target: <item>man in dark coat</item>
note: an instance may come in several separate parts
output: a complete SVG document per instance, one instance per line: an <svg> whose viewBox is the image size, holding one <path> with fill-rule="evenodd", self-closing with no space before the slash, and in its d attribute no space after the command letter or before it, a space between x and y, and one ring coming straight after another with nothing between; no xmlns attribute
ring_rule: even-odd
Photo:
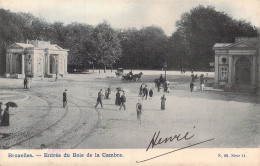
<svg viewBox="0 0 260 166"><path fill-rule="evenodd" d="M160 92L160 80L158 78L157 83L158 92Z"/></svg>
<svg viewBox="0 0 260 166"><path fill-rule="evenodd" d="M98 95L97 102L95 108L97 107L100 102L101 108L103 108L102 101L102 95L103 97L102 93L102 89L100 89L99 93L98 91Z"/></svg>
<svg viewBox="0 0 260 166"><path fill-rule="evenodd" d="M67 89L65 89L65 91L63 93L63 107L64 109L67 103L67 92L66 94Z"/></svg>
<svg viewBox="0 0 260 166"><path fill-rule="evenodd" d="M148 93L147 84L143 89L143 97L144 99L145 95L147 100Z"/></svg>
<svg viewBox="0 0 260 166"><path fill-rule="evenodd" d="M161 84L165 81L164 80L162 74L161 74L159 79Z"/></svg>
<svg viewBox="0 0 260 166"><path fill-rule="evenodd" d="M190 88L191 92L193 91L194 83L192 81L190 84Z"/></svg>
<svg viewBox="0 0 260 166"><path fill-rule="evenodd" d="M126 109L125 103L126 101L125 92L123 92L123 94L120 99L121 103L121 106L119 110L121 110L121 109L123 106L125 111Z"/></svg>
<svg viewBox="0 0 260 166"><path fill-rule="evenodd" d="M25 77L24 80L24 90L26 88L27 90L27 77Z"/></svg>

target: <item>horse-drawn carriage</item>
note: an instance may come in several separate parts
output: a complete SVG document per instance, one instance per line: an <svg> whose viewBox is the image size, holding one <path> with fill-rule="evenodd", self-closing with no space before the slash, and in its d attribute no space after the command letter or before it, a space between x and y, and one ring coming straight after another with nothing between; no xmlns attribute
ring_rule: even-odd
<svg viewBox="0 0 260 166"><path fill-rule="evenodd" d="M115 71L116 76L122 76L123 74L123 68L118 68L116 72Z"/></svg>
<svg viewBox="0 0 260 166"><path fill-rule="evenodd" d="M131 72L130 72L124 75L122 75L122 80L129 81L134 81L134 82L140 79L143 74L141 71L139 74L134 74Z"/></svg>

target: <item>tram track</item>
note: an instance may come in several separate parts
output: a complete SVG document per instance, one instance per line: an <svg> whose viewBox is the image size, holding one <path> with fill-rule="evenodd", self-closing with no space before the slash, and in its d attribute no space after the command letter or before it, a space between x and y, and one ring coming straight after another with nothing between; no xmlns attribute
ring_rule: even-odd
<svg viewBox="0 0 260 166"><path fill-rule="evenodd" d="M36 96L44 100L48 103L48 107L49 107L47 114L43 117L43 119L29 126L25 131L12 134L12 136L8 137L1 143L0 142L1 147L6 149L11 148L30 140L35 138L37 136L51 130L55 130L55 126L56 128L60 122L64 120L64 119L67 115L69 111L68 106L66 109L65 113L56 121L50 125L46 127L46 119L48 119L51 111L53 110L53 98L62 102L62 100L57 96L44 93L40 92L31 91L27 91L28 94ZM56 139L55 139L50 143L49 143L43 148L64 148L61 143L67 143L71 146L65 146L68 148L74 148L76 147L88 137L91 135L91 134L97 127L101 120L101 116L100 112L96 110L98 117L96 123L90 129L86 128L83 127L87 125L87 122L85 121L86 117L86 113L80 107L77 103L72 101L73 100L68 100L68 102L73 104L74 105L79 109L80 112L79 116L80 115L76 121L77 123L73 125L73 126L66 130L63 130L63 134ZM70 97L81 101L89 105L92 105L87 101L83 100L79 98L74 97ZM78 137L77 142L74 141L74 143L73 146L72 144L67 142L70 141L76 137ZM41 129L39 129L39 124L42 124L41 123L45 124L45 128L41 126ZM51 102L48 98L51 96L52 101Z"/></svg>

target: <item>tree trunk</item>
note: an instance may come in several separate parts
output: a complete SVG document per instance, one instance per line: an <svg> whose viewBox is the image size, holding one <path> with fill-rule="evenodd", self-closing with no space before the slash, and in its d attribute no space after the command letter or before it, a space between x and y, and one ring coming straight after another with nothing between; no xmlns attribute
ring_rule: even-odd
<svg viewBox="0 0 260 166"><path fill-rule="evenodd" d="M94 71L94 63L93 65L93 73Z"/></svg>
<svg viewBox="0 0 260 166"><path fill-rule="evenodd" d="M111 65L111 74L113 71L113 67Z"/></svg>
<svg viewBox="0 0 260 166"><path fill-rule="evenodd" d="M104 73L106 73L106 66L104 66Z"/></svg>
<svg viewBox="0 0 260 166"><path fill-rule="evenodd" d="M100 67L99 69L99 75L100 73Z"/></svg>

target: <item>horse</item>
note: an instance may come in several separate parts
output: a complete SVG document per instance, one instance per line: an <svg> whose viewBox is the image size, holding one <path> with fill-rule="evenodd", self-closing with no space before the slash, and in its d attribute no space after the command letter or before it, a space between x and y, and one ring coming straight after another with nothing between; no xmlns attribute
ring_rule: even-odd
<svg viewBox="0 0 260 166"><path fill-rule="evenodd" d="M134 73L133 78L135 82L137 78L138 82L139 80L143 74L141 71L139 74L135 74Z"/></svg>

